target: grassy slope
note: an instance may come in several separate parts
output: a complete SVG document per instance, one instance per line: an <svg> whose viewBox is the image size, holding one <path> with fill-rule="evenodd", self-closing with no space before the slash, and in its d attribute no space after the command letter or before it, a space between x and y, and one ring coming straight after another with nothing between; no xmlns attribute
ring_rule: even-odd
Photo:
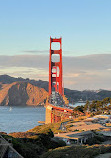
<svg viewBox="0 0 111 158"><path fill-rule="evenodd" d="M61 147L51 150L47 152L40 156L42 157L39 158L92 158L97 155L101 153L111 152L111 145L99 145L87 146L83 145L85 146L69 146Z"/></svg>
<svg viewBox="0 0 111 158"><path fill-rule="evenodd" d="M53 149L61 146L65 146L66 144L62 141L61 140L55 141L51 139L54 135L53 136L53 132L58 132L60 127L60 124L62 123L53 123L55 124L51 124L45 125L37 126L34 128L25 132L17 132L11 133L8 135L4 134L3 137L4 137L8 140L9 137L12 138L12 143L14 148L25 158L39 158L41 154L42 154L50 149Z"/></svg>

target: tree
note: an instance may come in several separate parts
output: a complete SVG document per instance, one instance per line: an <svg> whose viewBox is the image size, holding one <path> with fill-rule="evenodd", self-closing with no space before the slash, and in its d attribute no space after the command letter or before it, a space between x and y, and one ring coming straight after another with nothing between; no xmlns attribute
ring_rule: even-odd
<svg viewBox="0 0 111 158"><path fill-rule="evenodd" d="M84 113L84 106L80 105L82 106L78 106L73 109L76 111L78 111Z"/></svg>
<svg viewBox="0 0 111 158"><path fill-rule="evenodd" d="M98 111L96 109L96 105L97 101L93 100L89 107L89 109L91 112L96 111Z"/></svg>
<svg viewBox="0 0 111 158"><path fill-rule="evenodd" d="M86 104L84 106L84 111L85 111L89 110L90 102L88 101L86 101Z"/></svg>
<svg viewBox="0 0 111 158"><path fill-rule="evenodd" d="M103 104L106 105L109 103L110 103L110 99L111 98L107 97L103 99Z"/></svg>

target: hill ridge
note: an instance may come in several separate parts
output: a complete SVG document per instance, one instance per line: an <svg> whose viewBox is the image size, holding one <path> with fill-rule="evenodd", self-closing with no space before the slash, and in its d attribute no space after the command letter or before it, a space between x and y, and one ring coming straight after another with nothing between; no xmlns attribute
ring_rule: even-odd
<svg viewBox="0 0 111 158"><path fill-rule="evenodd" d="M26 105L31 106L36 106L41 104L44 105L44 102L48 94L48 93L45 89L41 88L38 87L31 84L27 82L20 81L18 82L14 82L10 84L1 84L0 97L0 105L5 106L3 105L16 106L22 106Z"/></svg>
<svg viewBox="0 0 111 158"><path fill-rule="evenodd" d="M98 90L94 91L96 90L85 90L81 91L77 90L71 90L67 88L65 88L64 91L65 94L68 99L69 99L70 103L79 102L77 101L83 100L81 101L92 100L101 100L107 97L111 97L111 91L109 90L101 90L103 89ZM45 89L45 91L49 92L48 91L48 81L44 81L40 80L37 81L32 79L31 80L28 78L25 79L20 77L16 78L12 77L8 75L0 75L0 91L3 88L7 87L8 85L13 83L16 82L22 83L23 82L29 83L33 85L34 86Z"/></svg>

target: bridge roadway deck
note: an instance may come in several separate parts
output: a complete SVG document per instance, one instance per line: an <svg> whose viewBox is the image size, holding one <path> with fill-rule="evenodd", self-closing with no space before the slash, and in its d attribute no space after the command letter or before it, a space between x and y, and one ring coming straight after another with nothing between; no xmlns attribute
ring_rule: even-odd
<svg viewBox="0 0 111 158"><path fill-rule="evenodd" d="M59 92L55 92L53 93L47 98L46 105L46 123L52 123L62 121L65 119L72 118L73 108L69 106L67 98L63 95L63 96L58 93Z"/></svg>
<svg viewBox="0 0 111 158"><path fill-rule="evenodd" d="M73 108L64 106L65 107L57 106L56 106L52 104L49 105L53 107L52 108L56 109L57 110L64 111L65 113L64 109L65 110L67 111L65 112L70 112L73 113Z"/></svg>
<svg viewBox="0 0 111 158"><path fill-rule="evenodd" d="M74 116L72 116L73 110L73 108L64 106L63 107L59 106L56 106L52 104L47 104L46 107L46 124L48 123L52 123L56 122L54 123L61 121L62 121L66 119L70 119Z"/></svg>

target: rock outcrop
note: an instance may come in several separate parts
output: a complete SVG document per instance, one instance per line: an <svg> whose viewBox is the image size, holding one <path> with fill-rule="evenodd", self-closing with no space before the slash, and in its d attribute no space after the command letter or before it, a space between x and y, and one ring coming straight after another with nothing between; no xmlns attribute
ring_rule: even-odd
<svg viewBox="0 0 111 158"><path fill-rule="evenodd" d="M23 106L28 105L33 106L42 105L40 104L44 105L44 101L46 98L48 94L48 93L45 89L41 88L38 88L38 87L31 84L27 82L13 82L15 83L7 84L2 84L1 82L0 87L0 105L1 105L5 106L3 105L18 106Z"/></svg>

